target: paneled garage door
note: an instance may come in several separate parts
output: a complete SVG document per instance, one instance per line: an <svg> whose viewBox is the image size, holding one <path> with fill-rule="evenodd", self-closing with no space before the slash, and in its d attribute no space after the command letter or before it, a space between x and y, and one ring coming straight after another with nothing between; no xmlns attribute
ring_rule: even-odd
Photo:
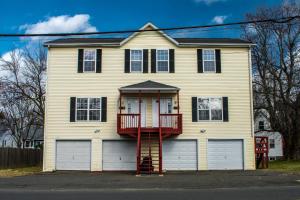
<svg viewBox="0 0 300 200"><path fill-rule="evenodd" d="M56 144L56 170L90 170L91 162L91 142L89 141L57 141Z"/></svg>
<svg viewBox="0 0 300 200"><path fill-rule="evenodd" d="M117 140L115 141L103 141L103 170L110 171L120 171L125 170L123 171L132 170L136 170L136 141Z"/></svg>
<svg viewBox="0 0 300 200"><path fill-rule="evenodd" d="M243 140L208 140L207 154L208 164L208 169L211 170L236 170L243 169Z"/></svg>
<svg viewBox="0 0 300 200"><path fill-rule="evenodd" d="M197 144L196 140L165 140L162 145L163 147L163 169L166 170L197 170Z"/></svg>

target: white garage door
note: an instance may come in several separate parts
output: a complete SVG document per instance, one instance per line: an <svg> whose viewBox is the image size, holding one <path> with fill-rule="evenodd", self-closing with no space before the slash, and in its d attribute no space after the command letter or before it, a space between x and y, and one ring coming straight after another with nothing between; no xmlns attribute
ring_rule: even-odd
<svg viewBox="0 0 300 200"><path fill-rule="evenodd" d="M211 170L234 170L243 169L243 141L241 140L208 140L207 158L208 160L208 169Z"/></svg>
<svg viewBox="0 0 300 200"><path fill-rule="evenodd" d="M57 141L56 144L56 170L90 170L91 160L91 142L89 141Z"/></svg>
<svg viewBox="0 0 300 200"><path fill-rule="evenodd" d="M165 140L167 141L163 141L163 169L166 170L197 170L197 144L196 140Z"/></svg>
<svg viewBox="0 0 300 200"><path fill-rule="evenodd" d="M103 141L103 170L112 171L132 170L136 170L136 141Z"/></svg>

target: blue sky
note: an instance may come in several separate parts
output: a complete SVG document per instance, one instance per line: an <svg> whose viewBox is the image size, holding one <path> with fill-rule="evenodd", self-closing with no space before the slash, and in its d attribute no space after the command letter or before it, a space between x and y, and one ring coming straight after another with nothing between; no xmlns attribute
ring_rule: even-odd
<svg viewBox="0 0 300 200"><path fill-rule="evenodd" d="M53 32L102 31L137 29L149 21L160 27L199 25L227 22L231 22L244 20L245 13L254 12L258 7L265 6L280 5L281 0L182 0L96 0L28 0L12 0L1 2L0 23L0 33L38 33ZM174 36L181 37L240 37L240 32L234 28L228 30L200 31L184 31L173 33ZM0 56L13 49L21 47L33 41L16 38L0 38ZM50 40L46 38L40 41Z"/></svg>

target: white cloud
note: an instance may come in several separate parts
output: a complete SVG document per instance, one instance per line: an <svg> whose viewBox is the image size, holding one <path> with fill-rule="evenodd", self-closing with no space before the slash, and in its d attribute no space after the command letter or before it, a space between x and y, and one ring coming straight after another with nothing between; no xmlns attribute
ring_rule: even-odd
<svg viewBox="0 0 300 200"><path fill-rule="evenodd" d="M213 23L220 24L224 23L224 21L229 17L227 16L223 15L225 16L215 16L212 20Z"/></svg>
<svg viewBox="0 0 300 200"><path fill-rule="evenodd" d="M224 2L228 0L193 0L197 3L205 3L206 5L210 5L214 3L220 2Z"/></svg>
<svg viewBox="0 0 300 200"><path fill-rule="evenodd" d="M60 33L81 32L93 32L98 31L96 27L91 25L89 19L90 21L90 15L86 14L79 14L72 16L66 15L56 16L50 17L43 21L40 21L36 23L32 24L25 24L19 27L20 30L25 30L25 33L29 34L48 33ZM32 37L29 39L34 40L43 39L45 40L50 38L40 37Z"/></svg>
<svg viewBox="0 0 300 200"><path fill-rule="evenodd" d="M64 15L51 17L44 21L41 21L37 23L33 24L26 24L21 26L20 29L24 29L27 34L48 33L56 33L77 32L90 32L97 31L96 27L92 26L89 21L90 20L90 16L86 14L79 14L72 16Z"/></svg>

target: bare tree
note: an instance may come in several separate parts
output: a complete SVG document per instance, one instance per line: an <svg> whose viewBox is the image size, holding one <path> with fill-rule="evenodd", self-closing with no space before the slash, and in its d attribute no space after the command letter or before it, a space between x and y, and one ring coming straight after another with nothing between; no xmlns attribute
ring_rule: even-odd
<svg viewBox="0 0 300 200"><path fill-rule="evenodd" d="M3 97L0 103L0 114L1 116L0 123L8 129L15 141L18 147L22 147L22 145L27 140L31 140L34 136L38 129L43 128L44 122L44 112L46 69L46 51L41 45L37 48L26 49L28 48L15 50L10 53L9 58L1 58L0 63L1 75L0 80L3 86L2 91L2 95Z"/></svg>
<svg viewBox="0 0 300 200"><path fill-rule="evenodd" d="M300 21L297 19L280 23L274 22L253 24L243 27L244 33L244 37L257 45L252 48L253 72L254 106L256 110L265 109L269 114L269 120L274 131L278 131L282 133L285 141L285 157L289 159L295 159L300 158L300 132L299 128L300 124L300 73ZM284 3L282 6L270 8L259 8L255 14L249 14L246 16L248 20L262 20L262 19L290 17L300 15L300 8L296 4Z"/></svg>

